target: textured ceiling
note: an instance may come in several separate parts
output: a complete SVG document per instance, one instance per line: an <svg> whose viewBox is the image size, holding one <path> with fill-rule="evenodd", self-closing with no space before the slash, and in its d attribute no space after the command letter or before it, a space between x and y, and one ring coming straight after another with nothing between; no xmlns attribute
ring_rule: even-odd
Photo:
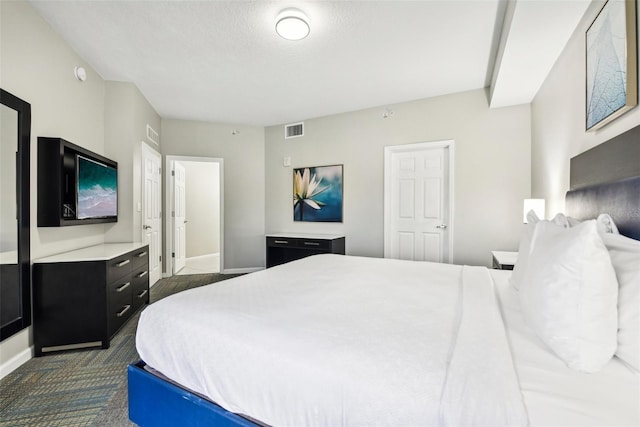
<svg viewBox="0 0 640 427"><path fill-rule="evenodd" d="M216 122L267 125L293 122L310 118L487 87L491 81L506 3L498 0L388 1L31 1L43 18L106 80L133 82L162 117ZM274 31L275 19L280 11L291 5L302 10L310 17L311 34L297 43L281 39Z"/></svg>

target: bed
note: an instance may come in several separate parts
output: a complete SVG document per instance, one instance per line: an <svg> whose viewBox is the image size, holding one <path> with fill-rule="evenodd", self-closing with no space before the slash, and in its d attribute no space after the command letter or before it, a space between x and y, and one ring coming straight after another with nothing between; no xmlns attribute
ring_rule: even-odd
<svg viewBox="0 0 640 427"><path fill-rule="evenodd" d="M581 351L544 333L550 327L547 309L561 319L559 327L566 327L571 310L554 303L573 295L552 295L551 303L538 309L536 298L544 298L530 282L554 279L544 267L525 271L520 259L513 272L476 267L335 255L318 255L168 297L146 308L139 322L136 343L142 361L128 367L130 419L139 425L275 425L282 426L395 425L640 425L640 372L637 365L637 337L639 275L633 263L640 258L606 247L608 257L623 266L618 271L610 260L600 280L593 261L584 266L597 283L615 281L615 292L608 294L607 312L581 322ZM572 189L567 196L567 208L573 222L559 228L549 220L531 230L550 228L549 240L568 232L598 240L603 222L622 233L614 236L640 255L640 242L624 236L640 236L640 177L625 178L618 182ZM528 267L551 262L552 250L533 250L548 235L533 231ZM592 334L604 336L602 345L589 347ZM615 214L594 220L605 209ZM585 252L585 257L571 260L584 264L591 254Z"/></svg>

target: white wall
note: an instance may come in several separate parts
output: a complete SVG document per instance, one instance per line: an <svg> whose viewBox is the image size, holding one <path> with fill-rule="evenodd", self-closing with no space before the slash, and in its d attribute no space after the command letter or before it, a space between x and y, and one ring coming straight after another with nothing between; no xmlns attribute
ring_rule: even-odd
<svg viewBox="0 0 640 427"><path fill-rule="evenodd" d="M224 158L224 164L224 238L223 249L224 265L220 267L225 270L263 267L265 263L265 222L264 217L265 195L264 181L265 173L265 154L264 131L263 127L209 123L170 119L162 119L162 155ZM236 135L232 135L233 130L240 131Z"/></svg>
<svg viewBox="0 0 640 427"><path fill-rule="evenodd" d="M569 159L640 124L640 107L634 109L597 131L585 132L585 97L585 32L593 21L604 2L596 0L590 7L532 103L532 196L546 199L547 218L564 210L564 196L569 187Z"/></svg>
<svg viewBox="0 0 640 427"><path fill-rule="evenodd" d="M274 126L266 128L266 232L292 231L319 233L344 233L346 237L347 254L383 257L383 146L455 139L454 263L491 265L490 250L517 250L521 230L522 200L530 196L530 109L528 105L490 110L484 89L456 94L393 105L394 115L383 119L383 107L313 119L305 120L304 137L285 140L283 126ZM292 167L344 164L344 223L294 223L292 215ZM284 156L291 156L291 167L283 167Z"/></svg>
<svg viewBox="0 0 640 427"><path fill-rule="evenodd" d="M134 106L132 101L134 88L132 84L117 82L106 82L105 111L105 120L106 124L105 133L105 156L119 163L118 164L118 222L106 225L108 241L117 242L132 241L133 227L133 216L124 214L132 210L133 196L133 158L125 148L133 145L133 116Z"/></svg>
<svg viewBox="0 0 640 427"><path fill-rule="evenodd" d="M185 193L186 205L186 215L188 222L186 226L186 258L216 253L220 251L219 238L220 220L219 169L219 164L214 162L203 162L181 161L185 168L186 180L186 189Z"/></svg>
<svg viewBox="0 0 640 427"><path fill-rule="evenodd" d="M61 137L98 153L104 154L104 112L105 84L98 74L73 51L40 17L27 2L21 1L12 2L2 1L0 5L0 43L1 87L31 104L32 123L31 128L31 172L30 179L31 197L30 226L32 259L104 242L105 225L88 225L58 228L37 228L37 136ZM31 327L0 343L0 367L16 357L30 356ZM87 80L83 83L76 80L74 74L74 66L83 66L87 72Z"/></svg>
<svg viewBox="0 0 640 427"><path fill-rule="evenodd" d="M142 224L141 211L137 209L141 201L141 141L146 142L156 150L160 151L158 147L148 141L146 137L146 127L148 123L158 133L160 129L160 118L135 85L128 83L107 81L106 86L105 113L105 155L118 163L118 222L107 226L105 242L137 242L142 240Z"/></svg>
<svg viewBox="0 0 640 427"><path fill-rule="evenodd" d="M141 236L141 221L135 201L140 199L140 142L145 139L147 122L158 131L161 120L134 85L129 84L107 83L53 31L26 1L0 1L0 86L31 104L31 137L30 212L31 254L32 260L53 254L110 241L139 241ZM37 136L60 137L119 162L119 220L117 224L102 224L65 227L37 227ZM0 368L14 367L31 356L32 335L30 327L0 343ZM83 66L87 73L86 82L79 82L74 75L75 66Z"/></svg>

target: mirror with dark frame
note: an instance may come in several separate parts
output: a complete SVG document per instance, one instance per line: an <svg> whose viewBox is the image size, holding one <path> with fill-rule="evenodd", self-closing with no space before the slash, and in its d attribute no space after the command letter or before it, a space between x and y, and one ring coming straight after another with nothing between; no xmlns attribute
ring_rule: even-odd
<svg viewBox="0 0 640 427"><path fill-rule="evenodd" d="M31 292L29 219L30 213L29 179L30 173L30 136L31 114L30 104L5 91L0 88L0 246L0 342L31 325Z"/></svg>

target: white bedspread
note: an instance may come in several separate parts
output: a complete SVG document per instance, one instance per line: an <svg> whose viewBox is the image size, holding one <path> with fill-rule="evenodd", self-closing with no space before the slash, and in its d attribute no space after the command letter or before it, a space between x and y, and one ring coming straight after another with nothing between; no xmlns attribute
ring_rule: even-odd
<svg viewBox="0 0 640 427"><path fill-rule="evenodd" d="M405 426L478 424L491 425L525 425L527 420L490 277L485 268L331 255L320 255L174 295L148 306L141 315L136 340L139 356L150 366L189 389L205 395L227 409L276 426L342 426L375 425Z"/></svg>

